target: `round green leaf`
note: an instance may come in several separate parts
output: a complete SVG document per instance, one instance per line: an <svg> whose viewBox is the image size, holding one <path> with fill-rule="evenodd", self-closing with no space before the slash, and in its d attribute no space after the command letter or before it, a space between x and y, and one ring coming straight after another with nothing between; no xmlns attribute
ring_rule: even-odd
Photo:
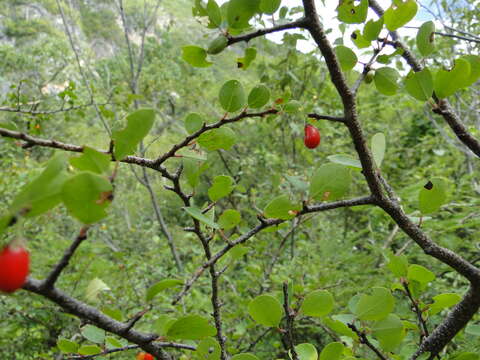
<svg viewBox="0 0 480 360"><path fill-rule="evenodd" d="M434 51L435 47L434 38L435 34L435 25L433 21L427 21L421 25L419 29L417 34L416 39L417 46L419 51L424 57L430 55Z"/></svg>
<svg viewBox="0 0 480 360"><path fill-rule="evenodd" d="M261 0L260 3L259 8L261 12L267 14L271 15L275 13L277 11L281 4L281 0Z"/></svg>
<svg viewBox="0 0 480 360"><path fill-rule="evenodd" d="M227 230L234 228L235 226L239 224L241 220L241 216L239 212L235 210L231 209L228 209L220 216L218 220L218 224L222 229Z"/></svg>
<svg viewBox="0 0 480 360"><path fill-rule="evenodd" d="M235 112L239 110L246 105L246 97L244 89L241 83L237 80L229 80L221 88L219 93L219 97L220 103L223 109L228 112Z"/></svg>
<svg viewBox="0 0 480 360"><path fill-rule="evenodd" d="M341 45L334 47L334 50L337 57L341 67L343 71L348 71L352 69L356 64L358 60L358 59L355 53L349 48L345 46Z"/></svg>
<svg viewBox="0 0 480 360"><path fill-rule="evenodd" d="M353 0L347 0L345 1L341 1L339 6L337 7L338 17L339 20L345 23L351 24L358 23L362 23L366 20L368 9L368 0L361 0L360 3L356 6Z"/></svg>
<svg viewBox="0 0 480 360"><path fill-rule="evenodd" d="M105 331L96 327L92 325L85 325L81 330L83 337L92 342L99 344L103 344L105 340Z"/></svg>
<svg viewBox="0 0 480 360"><path fill-rule="evenodd" d="M152 286L147 290L146 297L146 302L150 301L158 294L162 291L176 286L182 285L184 283L180 280L176 279L165 279L158 282Z"/></svg>
<svg viewBox="0 0 480 360"><path fill-rule="evenodd" d="M408 0L404 1L393 2L395 3L385 11L384 16L385 25L389 31L394 31L401 27L405 25L414 18L418 10L418 6L415 0Z"/></svg>
<svg viewBox="0 0 480 360"><path fill-rule="evenodd" d="M266 105L270 99L270 90L264 85L261 84L254 87L249 94L248 99L248 106L251 108L257 109L262 107Z"/></svg>
<svg viewBox="0 0 480 360"><path fill-rule="evenodd" d="M366 48L370 46L371 45L371 41L367 40L358 29L351 33L351 39L358 49Z"/></svg>
<svg viewBox="0 0 480 360"><path fill-rule="evenodd" d="M219 226L214 222L209 217L202 213L202 210L196 207L192 206L190 207L184 207L183 210L184 210L191 216L195 219L206 224L208 226L215 229L219 229Z"/></svg>
<svg viewBox="0 0 480 360"><path fill-rule="evenodd" d="M410 95L416 99L421 101L425 101L431 98L433 93L433 78L428 68L424 68L421 72L415 72L411 71L405 78L405 88Z"/></svg>
<svg viewBox="0 0 480 360"><path fill-rule="evenodd" d="M369 20L366 24L363 31L363 35L366 40L371 41L377 40L380 33L383 27L384 22L383 21L383 17L376 21L372 20Z"/></svg>
<svg viewBox="0 0 480 360"><path fill-rule="evenodd" d="M249 27L249 21L259 10L260 0L229 0L227 7L227 20L230 27L234 29L241 29Z"/></svg>
<svg viewBox="0 0 480 360"><path fill-rule="evenodd" d="M71 215L86 224L92 224L104 218L107 214L105 210L111 201L107 198L112 190L112 185L108 179L99 175L89 172L82 172L77 175L72 177L64 183L62 190L62 199L66 207Z"/></svg>
<svg viewBox="0 0 480 360"><path fill-rule="evenodd" d="M209 27L212 28L217 28L221 26L222 22L222 12L215 0L208 0L207 7L206 5L206 10L208 17L210 21Z"/></svg>
<svg viewBox="0 0 480 360"><path fill-rule="evenodd" d="M422 284L426 284L434 280L435 278L435 274L426 268L420 265L414 264L413 264L409 266L408 270L407 279L411 281L416 281Z"/></svg>
<svg viewBox="0 0 480 360"><path fill-rule="evenodd" d="M258 323L265 326L272 327L278 327L282 318L283 314L282 306L278 300L274 297L269 295L260 295L255 298L249 303L248 307L248 311L253 320Z"/></svg>
<svg viewBox="0 0 480 360"><path fill-rule="evenodd" d="M83 345L78 349L78 353L81 355L94 355L99 354L103 351L102 350L99 346L95 345Z"/></svg>
<svg viewBox="0 0 480 360"><path fill-rule="evenodd" d="M57 342L57 346L61 352L68 354L69 353L77 353L79 346L79 344L73 341L67 340L69 339L59 338Z"/></svg>
<svg viewBox="0 0 480 360"><path fill-rule="evenodd" d="M182 56L183 60L190 64L192 66L202 68L211 66L214 63L206 61L207 54L206 50L200 47L192 45L182 47Z"/></svg>
<svg viewBox="0 0 480 360"><path fill-rule="evenodd" d="M317 290L308 294L305 298L302 304L301 309L305 315L309 316L318 317L322 317L329 314L333 310L334 304L334 299L330 292L323 290Z"/></svg>
<svg viewBox="0 0 480 360"><path fill-rule="evenodd" d="M296 346L295 345L295 350L298 356L299 360L317 360L318 358L318 353L314 345L313 345L309 343L304 343Z"/></svg>
<svg viewBox="0 0 480 360"><path fill-rule="evenodd" d="M201 134L197 140L197 143L204 148L209 151L213 151L221 149L228 150L236 143L237 138L235 133L230 128L223 126L223 127L207 131Z"/></svg>
<svg viewBox="0 0 480 360"><path fill-rule="evenodd" d="M381 287L374 287L372 290L372 295L362 295L356 305L354 314L361 320L380 320L384 318L391 313L394 307L395 300L391 293L388 289Z"/></svg>
<svg viewBox="0 0 480 360"><path fill-rule="evenodd" d="M384 157L386 148L386 142L385 135L382 133L377 133L372 137L371 142L371 149L374 160L377 167L380 167Z"/></svg>
<svg viewBox="0 0 480 360"><path fill-rule="evenodd" d="M374 78L375 85L378 91L383 94L390 96L395 94L398 90L399 86L397 82L399 77L399 73L395 69L388 67L383 67L376 70Z"/></svg>
<svg viewBox="0 0 480 360"><path fill-rule="evenodd" d="M407 276L408 266L408 261L406 257L407 256L401 255L402 256L397 256L393 254L389 254L389 262L387 266L392 272L395 276L399 277L405 277Z"/></svg>
<svg viewBox="0 0 480 360"><path fill-rule="evenodd" d="M192 134L201 129L204 123L204 121L200 114L195 113L191 113L186 116L184 123L185 128L189 134Z"/></svg>
<svg viewBox="0 0 480 360"><path fill-rule="evenodd" d="M276 218L286 220L293 218L295 216L295 212L301 209L301 206L295 204L291 201L287 195L280 195L272 200L268 203L264 210L265 217L270 218Z"/></svg>
<svg viewBox="0 0 480 360"><path fill-rule="evenodd" d="M470 62L463 58L455 59L455 63L452 69L448 70L440 69L437 73L434 80L434 90L436 95L440 98L444 98L449 96L453 94L458 90L468 85L470 80L471 70Z"/></svg>
<svg viewBox="0 0 480 360"><path fill-rule="evenodd" d="M438 211L442 205L446 203L447 199L447 182L440 178L433 178L420 190L419 195L419 207L422 214L430 214Z"/></svg>
<svg viewBox="0 0 480 360"><path fill-rule="evenodd" d="M80 170L85 171L89 171L101 174L109 170L110 163L111 159L110 155L102 153L96 150L89 147L85 146L82 155L79 157L74 157L69 160L70 164L74 167Z"/></svg>
<svg viewBox="0 0 480 360"><path fill-rule="evenodd" d="M332 342L325 346L322 350L320 354L320 360L338 360L340 359L345 348L345 347L342 343L338 342Z"/></svg>
<svg viewBox="0 0 480 360"><path fill-rule="evenodd" d="M197 359L202 360L219 360L221 356L221 348L217 340L213 338L206 338L199 343L195 352Z"/></svg>
<svg viewBox="0 0 480 360"><path fill-rule="evenodd" d="M470 86L477 81L480 77L480 56L476 55L465 55L460 58L468 61L470 65L470 75L468 80L466 81L465 86L466 87Z"/></svg>
<svg viewBox="0 0 480 360"><path fill-rule="evenodd" d="M199 340L216 335L217 331L215 327L209 324L208 320L200 316L196 315L190 315L181 318L172 323L167 333L167 336L172 339L191 340Z"/></svg>
<svg viewBox="0 0 480 360"><path fill-rule="evenodd" d="M335 200L343 197L349 188L351 180L351 174L349 168L335 163L331 163L320 166L320 168L316 170L311 180L310 187L310 197L317 200Z"/></svg>
<svg viewBox="0 0 480 360"><path fill-rule="evenodd" d="M433 301L435 301L430 305L429 306L428 311L429 315L434 315L438 313L444 309L447 308L451 307L455 305L461 300L461 296L455 293L443 293L445 294L440 294L433 297Z"/></svg>
<svg viewBox="0 0 480 360"><path fill-rule="evenodd" d="M229 176L222 175L215 177L212 186L208 190L208 195L211 200L215 202L231 193L234 187L234 179Z"/></svg>
<svg viewBox="0 0 480 360"><path fill-rule="evenodd" d="M373 336L380 341L380 347L385 351L390 352L394 350L402 341L405 336L405 332L403 323L397 315L393 314L389 314L386 318L377 322L373 326Z"/></svg>
<svg viewBox="0 0 480 360"><path fill-rule="evenodd" d="M350 337L351 338L355 340L359 339L358 338L357 334L352 331L346 324L338 320L334 320L329 318L325 318L321 320L325 325L333 331L341 335Z"/></svg>

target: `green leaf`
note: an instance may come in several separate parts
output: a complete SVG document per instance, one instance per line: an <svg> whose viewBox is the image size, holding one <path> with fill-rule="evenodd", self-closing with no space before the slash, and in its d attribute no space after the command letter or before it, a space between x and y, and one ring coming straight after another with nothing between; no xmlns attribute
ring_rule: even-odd
<svg viewBox="0 0 480 360"><path fill-rule="evenodd" d="M219 229L219 226L208 217L202 213L202 210L196 207L192 206L190 207L183 207L183 211L184 209L189 215L198 220L204 223L208 226L215 229Z"/></svg>
<svg viewBox="0 0 480 360"><path fill-rule="evenodd" d="M358 29L351 33L351 39L358 49L366 48L370 46L371 45L371 41L367 40Z"/></svg>
<svg viewBox="0 0 480 360"><path fill-rule="evenodd" d="M209 324L209 322L207 319L197 315L190 315L181 318L175 321L170 327L167 333L167 336L172 339L191 340L200 340L212 336L216 335L217 331L215 327Z"/></svg>
<svg viewBox="0 0 480 360"><path fill-rule="evenodd" d="M162 291L176 286L182 285L184 283L180 280L176 279L165 279L158 282L152 286L147 290L146 296L146 300L147 302L151 301L154 297Z"/></svg>
<svg viewBox="0 0 480 360"><path fill-rule="evenodd" d="M228 209L219 217L218 222L219 227L225 230L228 230L233 228L239 224L241 220L241 214L237 211L232 209Z"/></svg>
<svg viewBox="0 0 480 360"><path fill-rule="evenodd" d="M408 93L413 97L418 100L422 101L426 101L432 97L433 91L433 78L429 69L425 67L422 71L416 72L410 71L405 80L405 87Z"/></svg>
<svg viewBox="0 0 480 360"><path fill-rule="evenodd" d="M176 320L176 319L170 316L166 315L159 315L159 316L155 322L153 328L153 330L161 336L166 336L171 326Z"/></svg>
<svg viewBox="0 0 480 360"><path fill-rule="evenodd" d="M241 353L243 354L238 354L233 356L231 359L232 360L259 360L255 355L248 353Z"/></svg>
<svg viewBox="0 0 480 360"><path fill-rule="evenodd" d="M385 135L382 133L377 133L372 137L371 142L371 150L375 163L378 167L380 167L385 155L386 145Z"/></svg>
<svg viewBox="0 0 480 360"><path fill-rule="evenodd" d="M385 11L384 16L385 25L389 31L394 31L401 27L405 25L414 18L418 10L418 6L415 0L405 0L407 1L398 0L390 7Z"/></svg>
<svg viewBox="0 0 480 360"><path fill-rule="evenodd" d="M446 203L447 199L447 185L446 181L440 178L433 178L420 190L419 195L419 207L422 214L430 214L438 211L442 205Z"/></svg>
<svg viewBox="0 0 480 360"><path fill-rule="evenodd" d="M322 319L322 320L326 326L332 330L333 331L341 335L350 337L351 338L355 340L358 339L358 336L344 323L338 320L334 320L329 318Z"/></svg>
<svg viewBox="0 0 480 360"><path fill-rule="evenodd" d="M303 302L300 310L304 312L305 315L309 316L318 317L322 317L329 314L333 310L334 304L334 299L330 292L323 290L318 290L308 293Z"/></svg>
<svg viewBox="0 0 480 360"><path fill-rule="evenodd" d="M201 134L197 140L198 144L204 148L209 151L213 151L221 149L228 150L236 143L237 136L230 128L223 126L223 127L207 131Z"/></svg>
<svg viewBox="0 0 480 360"><path fill-rule="evenodd" d="M221 356L221 348L217 340L211 337L204 339L199 343L195 352L197 359L206 360L219 360Z"/></svg>
<svg viewBox="0 0 480 360"><path fill-rule="evenodd" d="M345 348L345 344L344 346L343 343L339 342L333 342L328 344L322 349L319 360L338 360L340 359Z"/></svg>
<svg viewBox="0 0 480 360"><path fill-rule="evenodd" d="M190 45L182 47L182 59L191 65L191 66L196 67L203 68L211 66L213 63L206 60L207 56L207 51L199 46Z"/></svg>
<svg viewBox="0 0 480 360"><path fill-rule="evenodd" d="M105 340L105 331L96 327L92 325L86 325L82 328L81 332L83 337L92 342L99 344L103 344Z"/></svg>
<svg viewBox="0 0 480 360"><path fill-rule="evenodd" d="M433 21L427 21L421 25L419 29L416 37L416 41L417 47L420 53L425 57L429 55L434 51L435 47L434 39L435 35L435 25Z"/></svg>
<svg viewBox="0 0 480 360"><path fill-rule="evenodd" d="M215 202L224 197L228 195L233 191L234 185L234 179L229 176L222 175L215 177L212 186L208 190L208 195L211 200Z"/></svg>
<svg viewBox="0 0 480 360"><path fill-rule="evenodd" d="M262 84L261 84L254 87L249 94L248 99L248 106L251 108L258 109L264 106L269 102L270 98L270 92L269 88Z"/></svg>
<svg viewBox="0 0 480 360"><path fill-rule="evenodd" d="M357 169L362 169L362 165L361 165L360 161L348 155L342 154L335 154L337 155L333 155L327 156L327 159L334 163L335 163Z"/></svg>
<svg viewBox="0 0 480 360"><path fill-rule="evenodd" d="M227 46L228 44L228 40L225 36L221 35L211 41L209 45L207 50L207 54L214 55L221 53Z"/></svg>
<svg viewBox="0 0 480 360"><path fill-rule="evenodd" d="M250 47L245 49L244 53L244 57L238 58L237 61L238 67L244 70L248 69L250 65L255 59L257 54L257 50L252 47Z"/></svg>
<svg viewBox="0 0 480 360"><path fill-rule="evenodd" d="M155 111L152 109L140 109L127 116L127 126L122 130L114 132L112 136L114 143L114 155L117 160L121 160L126 156L134 153L138 145L149 132L153 125L155 118Z"/></svg>
<svg viewBox="0 0 480 360"><path fill-rule="evenodd" d="M345 46L341 45L334 47L334 50L337 57L341 67L343 71L348 71L352 69L356 64L358 60L358 59L355 53L349 48Z"/></svg>
<svg viewBox="0 0 480 360"><path fill-rule="evenodd" d="M368 0L361 0L359 5L355 6L354 0L343 0L337 8L338 15L338 19L342 22L350 24L358 23L362 23L366 20L368 9Z"/></svg>
<svg viewBox="0 0 480 360"><path fill-rule="evenodd" d="M59 338L57 341L57 346L61 352L68 354L69 353L77 353L79 346L79 344L73 341L68 340L64 338Z"/></svg>
<svg viewBox="0 0 480 360"><path fill-rule="evenodd" d="M393 314L389 314L386 318L377 322L373 326L373 336L380 341L380 346L384 351L391 352L400 344L405 336L405 332L403 323L397 315Z"/></svg>
<svg viewBox="0 0 480 360"><path fill-rule="evenodd" d="M248 312L255 322L265 326L272 327L278 327L282 318L283 314L282 306L278 300L274 297L269 295L260 295L255 298L249 303L248 308Z"/></svg>
<svg viewBox="0 0 480 360"><path fill-rule="evenodd" d="M392 272L396 277L405 277L407 276L408 266L408 262L407 257L403 255L399 256L397 256L393 254L388 254L389 260L389 264L388 262L387 266Z"/></svg>
<svg viewBox="0 0 480 360"><path fill-rule="evenodd" d="M95 345L83 345L78 349L78 353L81 355L94 355L99 354L103 351L102 350L99 346Z"/></svg>
<svg viewBox="0 0 480 360"><path fill-rule="evenodd" d="M355 315L361 320L380 320L384 318L391 313L394 307L395 302L394 298L388 289L381 287L372 287L372 295L362 295L359 300L355 308Z"/></svg>
<svg viewBox="0 0 480 360"><path fill-rule="evenodd" d="M217 28L221 26L222 22L222 13L220 8L216 2L215 0L208 0L207 7L206 5L206 10L208 17L210 21L209 27L213 28Z"/></svg>
<svg viewBox="0 0 480 360"><path fill-rule="evenodd" d="M186 116L184 123L185 128L190 135L200 130L205 122L199 113L191 113Z"/></svg>
<svg viewBox="0 0 480 360"><path fill-rule="evenodd" d="M99 278L93 278L89 283L87 287L85 296L87 300L94 302L98 300L98 295L103 291L110 291L110 288Z"/></svg>
<svg viewBox="0 0 480 360"><path fill-rule="evenodd" d="M110 336L105 338L106 348L109 349L113 349L120 348L123 346L125 346L120 341L115 338Z"/></svg>
<svg viewBox="0 0 480 360"><path fill-rule="evenodd" d="M434 90L436 95L440 98L444 98L449 96L453 94L458 90L464 87L468 86L470 80L471 70L470 62L465 59L460 58L455 60L455 64L451 70L440 69L437 73L434 80Z"/></svg>
<svg viewBox="0 0 480 360"><path fill-rule="evenodd" d="M298 356L299 360L317 360L318 358L318 353L314 345L313 345L309 343L304 343L295 346L295 350Z"/></svg>
<svg viewBox="0 0 480 360"><path fill-rule="evenodd" d="M11 205L10 210L13 215L20 212L27 217L31 217L39 215L57 206L61 201L61 189L68 177L65 171L66 162L66 158L64 154L57 154L48 162L44 171L29 183L26 184L14 199ZM8 224L11 218L8 218ZM7 216L4 220L7 221Z"/></svg>
<svg viewBox="0 0 480 360"><path fill-rule="evenodd" d="M429 315L434 315L438 313L444 309L447 308L451 307L455 305L461 300L461 296L455 293L443 293L445 294L440 294L433 297L434 302L430 305L429 304L429 309L428 311Z"/></svg>
<svg viewBox="0 0 480 360"><path fill-rule="evenodd" d="M310 184L310 197L317 200L335 200L343 197L349 188L351 180L350 170L346 167L335 163L329 163L322 166L315 171Z"/></svg>
<svg viewBox="0 0 480 360"><path fill-rule="evenodd" d="M452 358L452 360L478 360L480 359L480 355L478 353L468 352L463 352L459 354Z"/></svg>
<svg viewBox="0 0 480 360"><path fill-rule="evenodd" d="M301 206L296 204L292 202L287 195L280 195L269 202L265 208L264 213L265 217L269 218L273 218L287 220L295 217L295 213L301 209Z"/></svg>
<svg viewBox="0 0 480 360"><path fill-rule="evenodd" d="M399 73L395 69L388 67L381 67L375 71L374 81L376 87L379 92L385 95L389 96L394 95L397 91L399 87L398 83Z"/></svg>
<svg viewBox="0 0 480 360"><path fill-rule="evenodd" d="M62 199L69 213L74 217L85 224L91 224L97 222L108 215L105 210L110 203L109 196L112 190L112 185L108 179L99 175L89 172L83 172L72 177L65 182L62 189Z"/></svg>
<svg viewBox="0 0 480 360"><path fill-rule="evenodd" d="M372 20L369 20L366 24L363 31L363 35L366 40L371 41L377 40L380 33L383 27L384 22L383 21L383 17L376 21Z"/></svg>
<svg viewBox="0 0 480 360"><path fill-rule="evenodd" d="M117 309L108 307L106 307L102 309L102 312L109 316L118 321L123 321L123 316L121 311Z"/></svg>
<svg viewBox="0 0 480 360"><path fill-rule="evenodd" d="M231 260L237 260L241 258L250 251L250 248L247 247L242 245L236 245L231 251L230 249L229 255Z"/></svg>
<svg viewBox="0 0 480 360"><path fill-rule="evenodd" d="M227 6L227 20L230 27L234 29L243 29L249 27L249 21L259 10L260 0L230 0Z"/></svg>
<svg viewBox="0 0 480 360"><path fill-rule="evenodd" d="M96 173L101 174L109 170L110 162L110 155L102 153L94 149L84 146L83 154L79 157L70 158L69 163L74 167L80 170L85 171L90 171Z"/></svg>
<svg viewBox="0 0 480 360"><path fill-rule="evenodd" d="M469 79L465 82L465 87L468 87L475 83L480 77L480 56L476 55L465 55L460 58L469 62L470 66L470 74Z"/></svg>
<svg viewBox="0 0 480 360"><path fill-rule="evenodd" d="M480 325L476 324L471 324L471 323L467 325L465 329L465 333L470 335L477 336L477 337L480 336Z"/></svg>
<svg viewBox="0 0 480 360"><path fill-rule="evenodd" d="M223 109L228 112L235 112L239 110L246 105L246 97L244 89L241 83L237 80L229 80L221 88L219 93L219 97L220 103Z"/></svg>
<svg viewBox="0 0 480 360"><path fill-rule="evenodd" d="M435 274L426 268L420 265L414 264L413 264L409 266L408 270L407 279L410 281L416 281L422 284L426 284L434 280L435 278Z"/></svg>
<svg viewBox="0 0 480 360"><path fill-rule="evenodd" d="M259 8L261 12L269 15L273 15L279 8L281 4L281 0L261 0L260 3Z"/></svg>

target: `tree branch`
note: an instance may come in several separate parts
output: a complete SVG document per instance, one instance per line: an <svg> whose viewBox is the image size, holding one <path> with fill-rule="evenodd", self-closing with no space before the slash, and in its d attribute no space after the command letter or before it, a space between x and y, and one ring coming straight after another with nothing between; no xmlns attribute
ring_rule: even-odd
<svg viewBox="0 0 480 360"><path fill-rule="evenodd" d="M284 282L283 285L284 310L286 315L286 320L287 326L286 330L287 347L290 351L292 360L299 360L298 354L295 349L294 334L293 335L294 329L294 323L295 313L289 305L288 296L288 282Z"/></svg>
<svg viewBox="0 0 480 360"><path fill-rule="evenodd" d="M243 35L237 36L228 36L228 46L232 45L239 42L247 42L255 38L263 36L267 34L296 28L304 28L306 24L306 18L300 18L300 19L292 22L280 25L275 26L270 28L260 29L251 33Z"/></svg>
<svg viewBox="0 0 480 360"><path fill-rule="evenodd" d="M368 338L365 333L365 332L359 330L353 323L350 323L346 325L358 335L360 343L365 345L369 348L376 354L379 359L384 360L388 360L388 358L383 355L368 339Z"/></svg>

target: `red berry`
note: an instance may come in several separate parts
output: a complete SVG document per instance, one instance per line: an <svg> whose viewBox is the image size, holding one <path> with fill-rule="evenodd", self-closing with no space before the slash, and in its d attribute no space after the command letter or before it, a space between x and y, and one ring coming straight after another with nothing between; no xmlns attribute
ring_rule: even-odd
<svg viewBox="0 0 480 360"><path fill-rule="evenodd" d="M23 286L29 273L29 254L27 250L21 246L13 245L11 244L4 247L0 254L0 291L11 293Z"/></svg>
<svg viewBox="0 0 480 360"><path fill-rule="evenodd" d="M315 127L309 124L306 124L304 130L305 135L304 138L304 142L306 147L312 149L316 148L320 143L320 134L319 130Z"/></svg>
<svg viewBox="0 0 480 360"><path fill-rule="evenodd" d="M146 353L144 357L144 360L155 360L153 356L154 355L152 355L148 353Z"/></svg>

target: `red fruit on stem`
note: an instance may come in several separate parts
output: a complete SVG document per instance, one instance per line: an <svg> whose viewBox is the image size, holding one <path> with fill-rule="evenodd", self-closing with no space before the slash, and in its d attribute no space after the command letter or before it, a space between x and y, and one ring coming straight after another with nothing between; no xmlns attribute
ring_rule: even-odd
<svg viewBox="0 0 480 360"><path fill-rule="evenodd" d="M0 291L11 293L23 286L29 273L29 253L25 248L19 245L11 244L5 246L0 253Z"/></svg>
<svg viewBox="0 0 480 360"><path fill-rule="evenodd" d="M146 353L144 357L144 360L155 360L153 356L154 355L152 355L148 353Z"/></svg>
<svg viewBox="0 0 480 360"><path fill-rule="evenodd" d="M317 147L320 143L320 133L318 129L314 126L307 124L304 129L304 134L305 132L304 139L304 143L307 148L313 149Z"/></svg>

